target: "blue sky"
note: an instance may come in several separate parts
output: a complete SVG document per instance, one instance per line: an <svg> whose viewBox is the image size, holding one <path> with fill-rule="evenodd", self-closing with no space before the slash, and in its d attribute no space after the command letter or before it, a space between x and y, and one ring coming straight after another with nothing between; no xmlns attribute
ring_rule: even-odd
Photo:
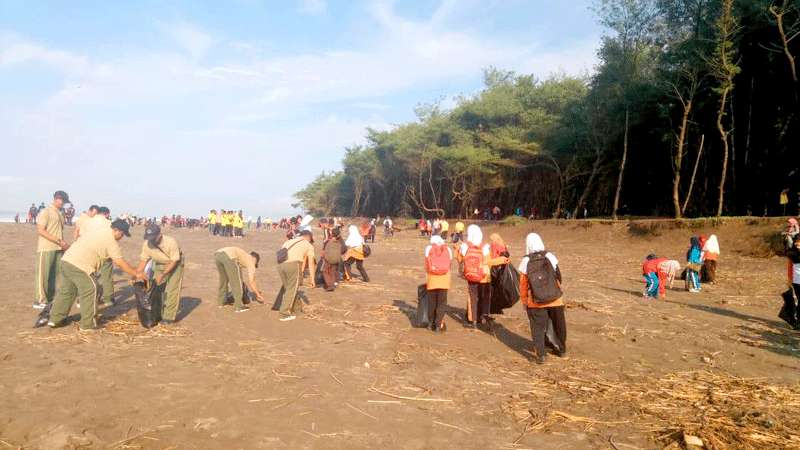
<svg viewBox="0 0 800 450"><path fill-rule="evenodd" d="M116 213L201 215L211 208L244 209L248 215L278 216L291 212L292 194L324 170L338 169L345 147L363 142L365 127L384 129L413 118L416 104L472 94L480 89L482 69L491 66L545 77L555 72L580 74L592 71L602 31L589 9L590 1L531 0L351 1L316 0L150 1L129 2L0 0L0 155L0 210L22 210L33 201L47 200L57 188L67 190L80 210L92 203L106 204Z"/></svg>

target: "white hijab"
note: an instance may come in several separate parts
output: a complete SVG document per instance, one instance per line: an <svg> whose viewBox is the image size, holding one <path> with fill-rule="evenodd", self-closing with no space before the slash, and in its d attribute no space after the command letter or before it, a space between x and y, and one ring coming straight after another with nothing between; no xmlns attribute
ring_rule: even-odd
<svg viewBox="0 0 800 450"><path fill-rule="evenodd" d="M430 240L430 245L426 246L424 253L425 257L427 257L428 256L431 249L434 245L446 245L446 242L438 235L433 235ZM452 251L448 246L448 251L450 252L450 256L452 259Z"/></svg>
<svg viewBox="0 0 800 450"><path fill-rule="evenodd" d="M483 236L482 231L478 225L473 224L468 226L467 231L467 235L466 242L462 243L460 250L462 255L466 255L468 248L467 242L468 243L474 246L478 246L480 247L483 241ZM489 245L487 244L482 247L484 255L489 255Z"/></svg>
<svg viewBox="0 0 800 450"><path fill-rule="evenodd" d="M533 253L544 251L545 249L544 243L539 235L535 233L529 233L526 238L526 255ZM527 268L529 260L528 256L525 256L521 261L518 269L522 274L527 273ZM545 256L551 263L554 269L558 267L558 260L551 252L547 252Z"/></svg>
<svg viewBox="0 0 800 450"><path fill-rule="evenodd" d="M311 222L312 222L314 218L310 215L305 215L307 216L304 216L300 223L298 227L300 231L307 230L311 231Z"/></svg>
<svg viewBox="0 0 800 450"><path fill-rule="evenodd" d="M348 228L348 236L344 244L349 248L354 248L362 246L364 243L364 239L361 235L356 225L350 225Z"/></svg>
<svg viewBox="0 0 800 450"><path fill-rule="evenodd" d="M718 240L716 235L712 234L707 240L702 251L714 254L720 254L720 250Z"/></svg>

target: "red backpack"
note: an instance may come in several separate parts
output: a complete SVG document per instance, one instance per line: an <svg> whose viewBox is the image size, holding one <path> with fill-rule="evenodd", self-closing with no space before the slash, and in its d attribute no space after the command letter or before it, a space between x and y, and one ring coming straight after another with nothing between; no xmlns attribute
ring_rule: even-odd
<svg viewBox="0 0 800 450"><path fill-rule="evenodd" d="M451 257L448 249L446 245L432 245L426 258L426 269L429 274L434 275L444 275L448 273L451 265Z"/></svg>
<svg viewBox="0 0 800 450"><path fill-rule="evenodd" d="M471 244L468 244L468 248L463 258L464 266L464 276L468 282L478 282L482 281L484 277L483 260L483 253L482 248Z"/></svg>

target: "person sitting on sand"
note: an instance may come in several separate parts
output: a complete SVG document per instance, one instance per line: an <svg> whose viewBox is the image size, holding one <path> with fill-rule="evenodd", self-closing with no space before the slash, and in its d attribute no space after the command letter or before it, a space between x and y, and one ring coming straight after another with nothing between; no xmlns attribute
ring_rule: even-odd
<svg viewBox="0 0 800 450"><path fill-rule="evenodd" d="M215 251L214 258L219 277L218 292L218 306L223 307L226 303L227 292L233 293L235 313L244 312L250 309L243 302L244 293L242 286L243 280L250 292L255 295L257 299L263 301L263 296L255 281L255 272L258 267L260 257L258 253L254 252L249 253L238 247L225 247ZM247 278L242 280L241 269L247 270Z"/></svg>
<svg viewBox="0 0 800 450"><path fill-rule="evenodd" d="M434 235L430 240L430 245L426 246L424 250L425 265L426 271L426 288L428 293L429 303L428 305L432 331L444 332L446 328L444 321L444 312L447 302L447 295L451 284L450 269L453 257L453 253L442 237Z"/></svg>
<svg viewBox="0 0 800 450"><path fill-rule="evenodd" d="M345 243L347 249L343 258L344 264L345 279L349 281L352 277L351 267L354 262L363 282L367 282L371 281L364 267L364 260L367 256L365 253L365 244L364 239L359 230L355 225L350 225L348 229L348 236Z"/></svg>
<svg viewBox="0 0 800 450"><path fill-rule="evenodd" d="M566 352L566 342L567 334L562 287L562 275L555 255L547 251L540 236L535 233L530 233L526 238L526 256L522 258L518 268L520 275L520 301L525 306L530 325L537 364L543 364L545 360L546 334L549 320L552 322L558 343L549 343L559 357L563 357Z"/></svg>

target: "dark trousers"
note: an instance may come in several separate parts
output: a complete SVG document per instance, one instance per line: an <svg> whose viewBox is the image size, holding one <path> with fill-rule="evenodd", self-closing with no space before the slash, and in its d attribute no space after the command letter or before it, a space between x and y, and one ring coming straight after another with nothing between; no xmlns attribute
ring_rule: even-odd
<svg viewBox="0 0 800 450"><path fill-rule="evenodd" d="M470 322L477 323L490 314L491 300L491 283L486 283L468 282L468 289L470 304L468 309L467 320Z"/></svg>
<svg viewBox="0 0 800 450"><path fill-rule="evenodd" d="M324 287L326 291L333 291L335 288L335 284L338 280L339 273L340 269L339 267L340 263L331 264L324 260L324 265L322 270L322 274L324 282Z"/></svg>
<svg viewBox="0 0 800 450"><path fill-rule="evenodd" d="M351 266L355 261L356 267L360 274L363 281L365 282L369 282L369 277L365 269L363 264L363 260L358 259L350 257L347 261L344 262L344 267L346 274L349 279L352 278Z"/></svg>
<svg viewBox="0 0 800 450"><path fill-rule="evenodd" d="M548 327L548 321L552 321L555 333L555 337L560 341L562 353L566 351L566 342L567 334L565 316L565 306L555 306L557 307L535 308L527 308L527 314L529 319L534 347L539 356L545 355L545 348L546 334Z"/></svg>
<svg viewBox="0 0 800 450"><path fill-rule="evenodd" d="M704 260L701 275L701 281L706 282L714 283L716 279L717 264L717 260Z"/></svg>
<svg viewBox="0 0 800 450"><path fill-rule="evenodd" d="M428 291L429 304L428 302L429 319L432 321L432 326L439 327L443 325L445 310L447 303L448 289L435 289Z"/></svg>

